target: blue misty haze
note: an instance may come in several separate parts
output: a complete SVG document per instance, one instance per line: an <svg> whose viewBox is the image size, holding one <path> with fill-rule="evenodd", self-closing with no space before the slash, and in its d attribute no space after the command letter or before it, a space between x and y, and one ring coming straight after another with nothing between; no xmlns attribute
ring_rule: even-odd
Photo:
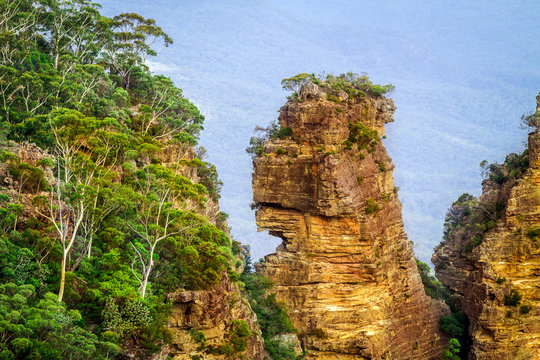
<svg viewBox="0 0 540 360"><path fill-rule="evenodd" d="M534 108L536 95L540 89L540 31L536 17L540 9L539 1L464 1L444 2L422 1L251 1L147 1L103 0L103 10L108 17L123 12L136 12L153 19L176 40L171 47L163 50L150 64L154 71L168 75L201 110L206 118L201 144L207 148L210 161L216 164L224 185L220 202L223 210L229 213L233 236L242 243L250 245L255 259L274 251L279 241L265 234L257 233L253 212L248 208L251 201L251 160L245 151L255 125L265 125L275 119L287 93L281 90L280 79L302 72L367 72L376 83L393 83L397 90L391 94L396 103L395 123L387 125L386 147L396 166L395 181L399 187L406 230L418 256L428 262L434 246L440 241L446 208L464 191L479 195L481 179L478 165L482 159L502 162L506 153L522 151L527 132L519 128L519 117Z"/></svg>

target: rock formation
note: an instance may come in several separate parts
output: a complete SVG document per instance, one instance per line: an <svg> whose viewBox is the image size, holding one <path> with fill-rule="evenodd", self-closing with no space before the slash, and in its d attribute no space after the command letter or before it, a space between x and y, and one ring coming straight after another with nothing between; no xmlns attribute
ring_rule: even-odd
<svg viewBox="0 0 540 360"><path fill-rule="evenodd" d="M252 335L248 342L248 349L237 356L255 360L267 359L264 347L256 317L248 303L242 296L237 286L225 276L220 285L211 291L204 290L192 291L179 291L168 295L173 305L168 327L170 329L174 345L165 349L164 354L176 360L191 360L193 355L198 355L205 359L225 359L223 354L210 354L201 352L201 345L193 334L193 330L199 331L204 334L207 346L217 348L221 345L227 344L232 322L239 319L246 321L252 331Z"/></svg>
<svg viewBox="0 0 540 360"><path fill-rule="evenodd" d="M279 300L284 302L300 337L308 359L439 359L448 340L439 331L439 318L446 307L425 295L413 254L412 246L404 231L401 215L401 207L393 181L393 164L383 145L384 124L393 121L394 104L392 100L373 95L351 96L341 90L337 96L329 94L329 88L307 82L296 97L289 101L281 108L279 120L282 129L291 129L290 136L274 136L264 146L263 153L255 158L253 182L254 200L258 207L256 218L258 227L283 240L276 253L266 256L265 261L257 266L258 271L269 277Z"/></svg>
<svg viewBox="0 0 540 360"><path fill-rule="evenodd" d="M540 359L540 236L540 151L540 134L537 130L529 135L529 165L521 176L516 179L494 181L494 177L484 180L482 194L478 200L484 207L492 201L501 209L497 219L484 234L482 239L471 239L467 230L470 224L466 222L457 226L435 250L432 261L436 266L436 276L444 284L454 291L457 302L470 320L469 332L472 342L468 359L480 360L527 359ZM504 170L504 176L510 176L508 168ZM516 155L512 155L507 158L507 163L513 159Z"/></svg>
<svg viewBox="0 0 540 360"><path fill-rule="evenodd" d="M221 283L210 290L188 290L180 289L173 293L167 295L172 304L171 314L168 324L172 339L172 345L164 348L154 359L192 360L194 356L198 356L202 359L223 359L227 358L223 350L212 353L209 348L217 349L228 345L233 322L239 320L245 321L249 326L251 333L246 351L239 352L235 357L256 360L262 360L267 359L263 341L256 316L248 302L235 283L224 273ZM193 148L169 143L158 156L162 164L173 164L178 163L180 158L190 160L194 157ZM217 201L210 198L204 208L198 208L197 212L206 217L212 223L222 230L230 237L228 225L225 220L219 218L219 205ZM199 184L200 180L194 166L180 166L183 175ZM201 342L196 341L196 332L204 334L206 346L201 346ZM243 269L237 269L240 273Z"/></svg>

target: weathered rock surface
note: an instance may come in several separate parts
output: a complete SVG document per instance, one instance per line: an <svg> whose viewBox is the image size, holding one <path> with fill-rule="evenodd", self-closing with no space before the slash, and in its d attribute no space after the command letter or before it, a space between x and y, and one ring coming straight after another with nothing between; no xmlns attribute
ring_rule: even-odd
<svg viewBox="0 0 540 360"><path fill-rule="evenodd" d="M522 178L498 188L492 181L484 180L482 197L488 196L495 191L499 191L499 199L503 199L506 205L503 215L496 223L495 227L486 233L481 243L471 251L466 251L466 245L469 239L458 231L436 248L432 260L436 267L436 276L441 282L455 291L463 311L470 320L469 332L473 342L468 357L475 360L540 359L540 241L527 233L540 226L540 135L537 131L529 135L529 167ZM512 295L512 290L522 296L521 301L517 306L508 304L504 297Z"/></svg>
<svg viewBox="0 0 540 360"><path fill-rule="evenodd" d="M255 158L253 182L254 200L258 205L257 226L284 240L275 254L268 255L256 269L271 279L278 299L286 304L292 321L298 330L307 359L439 359L448 339L439 332L439 318L446 308L425 294L414 258L411 244L404 231L401 215L401 207L393 181L393 165L382 143L384 124L393 121L394 101L381 97L349 98L345 92L338 103L326 100L324 89L310 82L299 91L299 99L287 102L281 109L279 120L281 126L291 128L293 135L283 139L272 139L264 146L264 154ZM345 143L354 124L363 124L364 134L378 130L376 135L359 136L352 145Z"/></svg>
<svg viewBox="0 0 540 360"><path fill-rule="evenodd" d="M225 276L220 285L212 290L185 291L181 290L168 295L173 305L168 327L171 332L173 340L173 346L168 347L161 355L160 359L169 357L175 360L191 360L193 355L198 355L202 359L227 359L226 355L210 354L199 351L200 344L195 341L192 335L193 330L201 331L205 335L207 346L216 348L227 343L229 331L233 320L243 320L247 322L252 332L252 336L249 340L247 350L237 354L238 358L257 360L267 359L256 316L247 302L242 296L237 286Z"/></svg>
<svg viewBox="0 0 540 360"><path fill-rule="evenodd" d="M258 360L268 359L256 316L236 284L224 275L220 284L211 290L199 290L193 291L180 289L168 295L172 303L172 313L169 319L168 327L172 336L172 345L164 348L160 353L155 356L154 360L168 359L181 360L191 360L193 355L205 360L231 359L224 354L211 354L200 348L201 344L194 341L193 331L200 331L206 336L206 348L212 347L216 348L228 344L230 337L230 329L234 320L245 320L248 324L252 335L248 342L248 349L236 354L231 358ZM194 158L193 147L180 144L169 144L158 154L160 162L173 168L178 168L181 173L196 183L201 183L196 168L189 163ZM211 222L230 236L226 221L219 218L219 203L209 197L204 207L194 204L190 204L199 214L204 216Z"/></svg>

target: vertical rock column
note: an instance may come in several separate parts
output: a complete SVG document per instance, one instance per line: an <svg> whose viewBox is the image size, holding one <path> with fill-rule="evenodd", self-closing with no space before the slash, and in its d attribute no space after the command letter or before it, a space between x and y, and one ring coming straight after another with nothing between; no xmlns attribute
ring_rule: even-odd
<svg viewBox="0 0 540 360"><path fill-rule="evenodd" d="M488 179L484 180L482 198L494 193L499 194L499 202L505 204L504 212L493 228L485 233L481 243L472 250L467 250L466 246L470 239L457 231L435 249L432 261L436 266L436 275L441 282L453 290L470 322L469 331L472 342L468 359L477 360L540 359L540 235L540 139L538 129L529 135L528 147L529 151L529 167L520 179L507 181L500 186Z"/></svg>
<svg viewBox="0 0 540 360"><path fill-rule="evenodd" d="M390 99L368 95L363 98L350 98L344 93L333 101L328 101L324 88L309 82L302 88L297 99L287 102L280 110L279 125L292 129L292 135L284 139L271 139L264 147L264 153L254 159L253 192L258 209L256 217L258 227L284 240L275 253L265 257L265 261L257 266L257 270L271 279L278 299L284 302L297 329L309 359L439 359L448 340L439 331L439 320L445 306L425 295L413 254L411 242L406 237L401 216L401 207L393 181L393 165L383 145L384 124L393 121L394 104Z"/></svg>

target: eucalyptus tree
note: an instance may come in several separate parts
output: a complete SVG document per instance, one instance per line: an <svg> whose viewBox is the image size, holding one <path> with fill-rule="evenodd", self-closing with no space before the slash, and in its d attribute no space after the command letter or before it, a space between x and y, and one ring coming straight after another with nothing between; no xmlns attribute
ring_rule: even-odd
<svg viewBox="0 0 540 360"><path fill-rule="evenodd" d="M123 88L129 88L132 71L136 66L145 66L146 57L158 55L154 47L159 46L167 47L174 42L160 27L156 25L154 19L147 19L136 13L124 13L114 17L110 23L110 30L108 40L104 47L103 53L105 63L109 66L111 73L116 74L121 77Z"/></svg>
<svg viewBox="0 0 540 360"><path fill-rule="evenodd" d="M56 155L56 182L52 187L48 197L36 196L36 203L42 207L40 214L50 222L56 231L62 250L60 281L58 300L62 301L64 292L67 262L76 241L85 241L80 235L81 226L85 227L91 231L95 231L93 224L87 224L96 220L93 214L97 207L96 198L100 189L96 185L96 180L107 173L106 165L110 165L111 154L122 141L126 141L126 137L119 134L114 134L114 128L117 124L114 119L99 119L92 117L87 117L74 110L60 109L48 115L49 128L53 138L53 149Z"/></svg>

